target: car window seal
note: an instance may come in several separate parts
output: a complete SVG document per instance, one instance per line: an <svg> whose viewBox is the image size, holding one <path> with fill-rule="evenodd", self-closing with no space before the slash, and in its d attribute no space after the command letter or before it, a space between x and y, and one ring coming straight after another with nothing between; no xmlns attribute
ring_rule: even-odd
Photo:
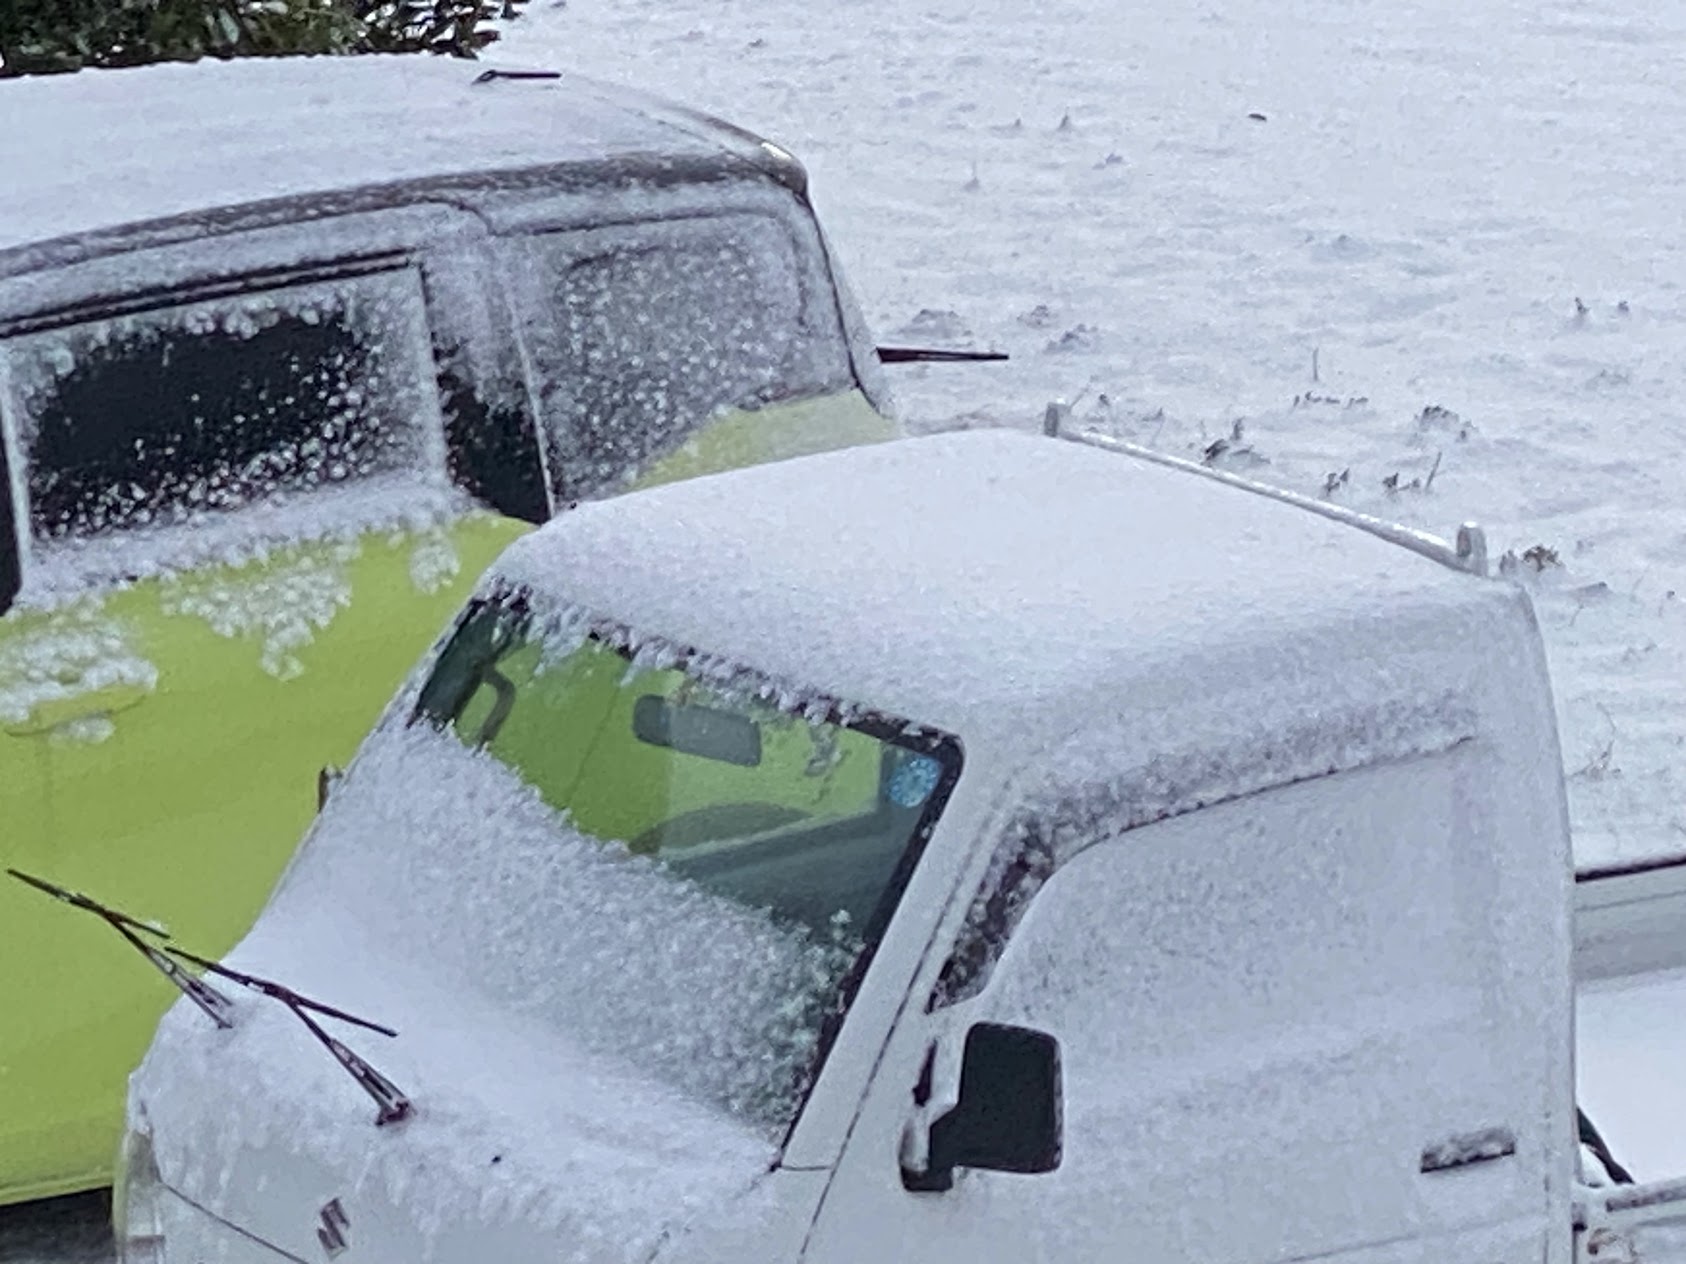
<svg viewBox="0 0 1686 1264"><path fill-rule="evenodd" d="M272 266L166 286L154 286L111 295L104 295L39 313L0 320L0 338L16 337L70 326L275 289L356 278L400 271L416 265L417 257L413 252L389 250L321 262Z"/></svg>

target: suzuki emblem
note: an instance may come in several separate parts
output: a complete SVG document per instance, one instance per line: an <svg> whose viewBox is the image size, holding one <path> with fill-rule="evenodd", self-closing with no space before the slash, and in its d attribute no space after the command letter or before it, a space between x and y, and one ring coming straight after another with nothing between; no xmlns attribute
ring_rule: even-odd
<svg viewBox="0 0 1686 1264"><path fill-rule="evenodd" d="M349 1244L348 1238L349 1220L337 1196L324 1205L320 1213L321 1226L317 1229L317 1237L328 1258L333 1259L345 1251Z"/></svg>

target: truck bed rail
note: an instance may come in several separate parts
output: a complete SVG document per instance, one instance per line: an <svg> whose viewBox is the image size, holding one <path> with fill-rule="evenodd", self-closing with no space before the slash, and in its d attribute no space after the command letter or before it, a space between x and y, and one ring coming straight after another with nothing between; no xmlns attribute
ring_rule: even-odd
<svg viewBox="0 0 1686 1264"><path fill-rule="evenodd" d="M1578 875L1575 891L1575 972L1578 980L1587 981L1686 968L1686 856L1631 866L1587 871Z"/></svg>
<svg viewBox="0 0 1686 1264"><path fill-rule="evenodd" d="M1463 523L1457 530L1455 544L1428 532L1400 525L1325 501L1243 477L1094 431L1066 429L1065 406L1056 402L1048 405L1043 422L1044 435L1116 452L1205 477L1245 491L1287 503L1386 540L1456 570L1482 576L1488 575L1487 545L1482 529L1474 523Z"/></svg>
<svg viewBox="0 0 1686 1264"><path fill-rule="evenodd" d="M1579 1189L1574 1202L1575 1256L1577 1264L1686 1264L1686 1178L1646 1184Z"/></svg>

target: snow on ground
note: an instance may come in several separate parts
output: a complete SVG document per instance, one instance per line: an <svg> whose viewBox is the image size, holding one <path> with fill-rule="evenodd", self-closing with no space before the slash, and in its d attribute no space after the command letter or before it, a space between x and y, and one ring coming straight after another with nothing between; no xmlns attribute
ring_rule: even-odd
<svg viewBox="0 0 1686 1264"><path fill-rule="evenodd" d="M1223 440L1220 464L1296 489L1446 533L1464 518L1484 522L1495 557L1509 550L1539 597L1559 700L1579 857L1583 866L1686 850L1686 498L1686 432L1675 422L1686 387L1683 213L1686 209L1686 83L1674 71L1686 40L1686 8L1619 0L1171 0L1150 10L1093 0L860 0L821 14L802 0L573 0L537 6L514 26L498 55L653 88L772 135L807 161L818 205L881 340L1004 348L1009 365L893 369L911 425L1036 424L1050 397L1073 400L1078 419L1186 455Z"/></svg>

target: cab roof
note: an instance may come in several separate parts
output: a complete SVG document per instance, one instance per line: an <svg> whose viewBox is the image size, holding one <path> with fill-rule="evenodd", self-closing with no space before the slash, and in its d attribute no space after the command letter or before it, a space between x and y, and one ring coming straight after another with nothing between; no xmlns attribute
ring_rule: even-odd
<svg viewBox="0 0 1686 1264"><path fill-rule="evenodd" d="M1516 653L1517 618L1528 621L1526 598L1509 585L1482 580L1340 522L1143 459L1018 432L974 430L856 448L690 481L576 508L512 547L496 567L500 574L642 633L731 659L784 681L954 733L1017 763L1088 732L1113 732L1114 759L1146 761L1168 744L1200 750L1304 730L1344 733L1384 754L1393 735L1422 730L1424 718L1459 713L1458 727L1473 723L1478 681L1505 668L1494 654Z"/></svg>
<svg viewBox="0 0 1686 1264"><path fill-rule="evenodd" d="M784 152L729 125L652 97L564 73L553 78L482 77L500 65L428 55L237 59L0 80L0 166L0 253L38 243L280 199L389 187L396 183L563 167L682 167L687 163L734 163L747 172L757 167L800 192L802 169Z"/></svg>

